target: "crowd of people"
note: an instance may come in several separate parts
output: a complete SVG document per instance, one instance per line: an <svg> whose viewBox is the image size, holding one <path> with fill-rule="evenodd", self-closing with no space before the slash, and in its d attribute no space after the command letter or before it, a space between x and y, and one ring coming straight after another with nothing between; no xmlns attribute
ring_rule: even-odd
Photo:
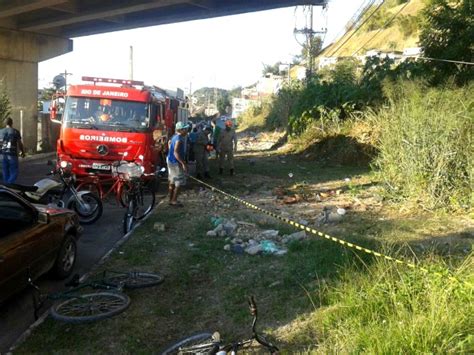
<svg viewBox="0 0 474 355"><path fill-rule="evenodd" d="M215 118L210 125L203 123L193 125L181 122L176 123L175 134L169 142L167 161L169 186L169 205L179 207L184 206L178 200L179 191L186 183L186 177L189 163L195 163L196 168L195 175L196 179L210 179L209 164L209 158L212 152L218 162L219 174L223 175L226 162L231 176L235 174L233 156L237 149L237 136L231 120L226 120L222 129ZM19 131L13 128L13 120L9 117L6 122L7 126L1 133L3 139L0 148L2 160L3 182L12 184L16 181L18 174L18 156L24 156L24 150Z"/></svg>
<svg viewBox="0 0 474 355"><path fill-rule="evenodd" d="M219 174L223 175L226 159L230 175L234 175L235 171L233 157L234 152L237 150L237 136L231 120L226 120L223 129L218 125L217 117L211 121L211 126L203 123L193 125L180 122L176 123L175 134L170 141L167 159L169 187L169 203L171 206L182 207L182 203L178 201L178 195L181 187L186 184L186 176L188 173L188 164L195 161L197 179L210 179L209 166L209 155L214 152L219 168Z"/></svg>

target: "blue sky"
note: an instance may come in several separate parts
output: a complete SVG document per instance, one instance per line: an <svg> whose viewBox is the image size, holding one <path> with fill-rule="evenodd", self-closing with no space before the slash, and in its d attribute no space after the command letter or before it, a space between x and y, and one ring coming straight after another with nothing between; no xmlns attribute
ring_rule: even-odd
<svg viewBox="0 0 474 355"><path fill-rule="evenodd" d="M238 86L246 86L258 81L264 64L273 64L279 61L291 61L292 57L300 53L301 49L293 33L295 26L300 28L305 26L305 17L302 6L281 9L165 25L84 37L74 39L74 51L39 64L39 88L49 86L54 76L66 70L74 75L68 76L68 83L80 83L82 76L94 76L129 79L129 47L133 45L134 57L134 79L171 89L181 87L187 92L191 86L193 91L204 86L228 89ZM327 26L326 44L344 29L345 24L364 0L330 0L327 11L327 22L319 9L315 6L314 26L316 30Z"/></svg>

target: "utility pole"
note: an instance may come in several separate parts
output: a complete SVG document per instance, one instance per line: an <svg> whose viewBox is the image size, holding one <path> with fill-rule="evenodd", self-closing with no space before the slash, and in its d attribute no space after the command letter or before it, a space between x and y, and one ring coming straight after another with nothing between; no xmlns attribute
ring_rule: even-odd
<svg viewBox="0 0 474 355"><path fill-rule="evenodd" d="M68 73L66 69L65 69L64 73L59 74L62 75L64 78L65 79L64 83L65 93L67 90L67 76L69 75L73 75L72 73Z"/></svg>
<svg viewBox="0 0 474 355"><path fill-rule="evenodd" d="M313 5L309 5L309 27L305 27L301 29L294 28L294 34L304 34L306 38L306 46L307 74L307 78L309 78L313 75L314 67L313 69L314 61L314 52L313 48L314 42L313 40L315 35L321 34L325 34L327 32L326 28L320 31L313 31ZM323 9L326 4L323 5Z"/></svg>

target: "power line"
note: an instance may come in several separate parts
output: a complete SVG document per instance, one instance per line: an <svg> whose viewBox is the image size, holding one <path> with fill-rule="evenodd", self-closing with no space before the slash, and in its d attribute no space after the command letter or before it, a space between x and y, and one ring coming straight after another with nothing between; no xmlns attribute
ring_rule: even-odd
<svg viewBox="0 0 474 355"><path fill-rule="evenodd" d="M425 60L432 61L438 61L451 63L458 64L470 65L474 65L474 62L468 62L464 61L452 60L437 58L424 57L416 55L406 55L403 57L408 58L412 58ZM339 58L343 59L350 58L358 58L353 55L349 56L340 56Z"/></svg>
<svg viewBox="0 0 474 355"><path fill-rule="evenodd" d="M352 30L361 18L365 12L362 10L366 9L366 11L371 7L376 0L369 0L367 4L365 3L367 0L365 0L361 5L354 13L353 15L347 23L346 26L347 29L344 32L344 28L340 31L337 34L330 42L334 42L337 38L341 38L342 39L346 34ZM348 24L351 24L347 27L347 26Z"/></svg>
<svg viewBox="0 0 474 355"><path fill-rule="evenodd" d="M330 57L335 55L354 35L361 29L364 24L368 22L372 17L381 7L385 2L385 0L382 0L382 1L370 15L361 23L345 41L334 51L333 51L331 55L327 55Z"/></svg>
<svg viewBox="0 0 474 355"><path fill-rule="evenodd" d="M412 57L418 59L433 61L438 61L451 63L460 64L470 65L474 65L474 63L472 62L461 61L444 59L438 58L423 57L419 56L411 55L413 56L405 56L408 57Z"/></svg>
<svg viewBox="0 0 474 355"><path fill-rule="evenodd" d="M393 21L405 8L411 2L408 2L403 5L395 15L383 24L381 28L367 41L357 50L351 55L353 56L363 48L375 38L379 33L390 25Z"/></svg>

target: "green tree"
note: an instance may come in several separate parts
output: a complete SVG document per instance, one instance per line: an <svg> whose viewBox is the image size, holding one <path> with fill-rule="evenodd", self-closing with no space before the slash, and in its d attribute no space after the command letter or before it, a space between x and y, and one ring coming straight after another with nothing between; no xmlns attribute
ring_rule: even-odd
<svg viewBox="0 0 474 355"><path fill-rule="evenodd" d="M0 80L0 126L3 127L5 123L6 118L10 117L11 111L11 103L4 82L4 80Z"/></svg>
<svg viewBox="0 0 474 355"><path fill-rule="evenodd" d="M429 4L425 9L423 13L424 20L422 26L420 38L420 44L426 57L469 62L474 62L474 2L471 0L430 0ZM431 61L427 63L431 73L433 83L438 84L443 82L450 77L454 77L457 84L462 84L474 79L474 69L472 65L460 64L455 64L447 62L435 61Z"/></svg>
<svg viewBox="0 0 474 355"><path fill-rule="evenodd" d="M279 67L281 63L280 61L272 65L270 65L263 63L263 67L262 74L264 76L267 74L279 75Z"/></svg>
<svg viewBox="0 0 474 355"><path fill-rule="evenodd" d="M323 42L321 37L317 36L314 36L311 41L311 45L308 43L304 43L301 53L301 57L304 58L309 58L309 54L314 59L321 51Z"/></svg>
<svg viewBox="0 0 474 355"><path fill-rule="evenodd" d="M227 92L223 92L217 101L217 110L218 110L220 114L226 114L226 108L231 105L228 93Z"/></svg>

